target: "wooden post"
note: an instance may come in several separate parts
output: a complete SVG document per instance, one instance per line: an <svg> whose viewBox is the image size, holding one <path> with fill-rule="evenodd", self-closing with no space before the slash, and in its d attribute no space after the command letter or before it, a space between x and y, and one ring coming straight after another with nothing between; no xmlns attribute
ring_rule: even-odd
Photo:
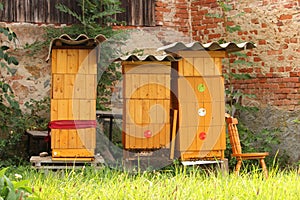
<svg viewBox="0 0 300 200"><path fill-rule="evenodd" d="M174 159L175 146L176 138L177 124L177 120L178 110L174 110L173 113L173 118L172 131L171 144L170 159Z"/></svg>

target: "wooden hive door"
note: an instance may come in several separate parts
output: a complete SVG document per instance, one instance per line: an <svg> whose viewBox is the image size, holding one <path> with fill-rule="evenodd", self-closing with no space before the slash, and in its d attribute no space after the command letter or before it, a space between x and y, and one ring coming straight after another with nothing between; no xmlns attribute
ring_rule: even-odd
<svg viewBox="0 0 300 200"><path fill-rule="evenodd" d="M179 127L177 141L177 145L178 149L181 153L181 159L186 160L191 159L206 158L210 157L215 158L219 158L224 156L225 144L225 132L224 115L225 111L224 90L224 83L221 74L221 61L223 54L192 51L193 52L181 52L183 59L178 62L173 64L173 68L177 71L177 75L173 78L177 80L176 89L178 103L176 107L179 111Z"/></svg>
<svg viewBox="0 0 300 200"><path fill-rule="evenodd" d="M96 130L94 126L90 126L87 124L96 120L96 83L97 69L96 50L80 49L52 49L52 74L51 109L51 123L54 122L61 123L61 128L57 128L51 129L51 140L52 158L67 158L94 157L94 152L96 144L95 140L96 136ZM71 123L76 127L63 128L66 124ZM85 128L79 128L83 122L85 124Z"/></svg>
<svg viewBox="0 0 300 200"><path fill-rule="evenodd" d="M123 69L124 97L123 134L123 144L125 149L141 149L139 150L166 148L170 146L170 119L169 115L170 109L170 62L123 62L122 65Z"/></svg>

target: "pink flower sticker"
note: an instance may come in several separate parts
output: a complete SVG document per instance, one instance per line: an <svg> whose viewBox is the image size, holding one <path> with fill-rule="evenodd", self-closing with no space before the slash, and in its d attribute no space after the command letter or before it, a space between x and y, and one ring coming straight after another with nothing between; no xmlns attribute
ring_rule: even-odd
<svg viewBox="0 0 300 200"><path fill-rule="evenodd" d="M144 133L144 137L149 138L152 136L152 132L150 130L146 130Z"/></svg>
<svg viewBox="0 0 300 200"><path fill-rule="evenodd" d="M199 132L199 139L201 140L205 140L207 135L205 132L201 132L200 134Z"/></svg>

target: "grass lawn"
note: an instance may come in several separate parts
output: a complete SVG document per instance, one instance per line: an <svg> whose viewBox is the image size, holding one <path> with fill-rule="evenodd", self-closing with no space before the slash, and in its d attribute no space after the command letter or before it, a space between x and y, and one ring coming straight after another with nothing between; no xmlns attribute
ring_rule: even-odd
<svg viewBox="0 0 300 200"><path fill-rule="evenodd" d="M233 174L225 175L221 173L205 171L200 169L191 168L175 167L169 170L165 170L132 174L125 172L116 171L105 167L97 170L92 168L87 167L79 170L65 170L53 172L53 171L44 172L31 169L10 169L7 176L15 180L14 173L21 174L23 180L29 180L29 186L33 188L35 194L44 200L55 199L59 200L80 199L87 200L102 199L108 199L112 200L119 199L140 199L142 200L155 199L159 200L164 199L224 199L261 199L265 200L284 199L290 199L295 200L300 198L300 175L294 170L286 171L270 170L268 180L264 178L262 172L258 169L253 168L250 173L243 173L238 177Z"/></svg>

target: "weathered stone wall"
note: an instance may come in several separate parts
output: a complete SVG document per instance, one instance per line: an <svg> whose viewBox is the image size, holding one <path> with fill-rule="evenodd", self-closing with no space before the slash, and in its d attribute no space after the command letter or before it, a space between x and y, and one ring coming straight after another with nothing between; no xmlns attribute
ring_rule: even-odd
<svg viewBox="0 0 300 200"><path fill-rule="evenodd" d="M234 10L224 13L215 0L192 1L180 0L162 0L156 2L157 8L157 24L162 26L171 27L188 35L192 36L193 40L204 43L223 39L226 41L254 41L257 45L257 49L247 52L249 61L254 63L254 66L241 66L231 69L233 73L247 73L255 78L247 82L243 81L236 82L236 87L242 89L247 93L253 94L257 95L257 101L262 105L278 106L284 109L292 110L296 110L300 109L299 98L300 100L300 93L298 89L300 85L299 77L300 73L300 34L299 30L300 26L300 2L295 0L282 0L238 1L232 0L231 4ZM224 19L213 17L208 14L224 14L228 17L232 17L232 21L228 21L227 25L241 25L241 31L230 33L225 31Z"/></svg>
<svg viewBox="0 0 300 200"><path fill-rule="evenodd" d="M235 88L240 89L246 94L252 94L257 95L255 99L244 101L245 104L257 106L261 110L257 113L247 113L247 116L242 116L244 122L248 124L249 128L258 133L265 128L270 129L279 128L282 132L280 149L286 149L292 161L298 161L300 158L299 152L300 144L300 125L292 121L299 118L300 102L300 47L300 0L263 0L251 1L245 0L239 1L235 0L229 1L234 10L224 13L215 0L204 0L200 1L186 0L160 0L156 2L157 24L164 26L171 27L191 37L195 40L204 43L223 39L226 41L252 41L257 44L257 48L246 52L248 56L247 60L255 64L251 66L233 66L230 70L234 73L249 73L253 78L249 80L241 80L233 82ZM236 25L241 25L241 31L230 33L225 31L225 25L233 26ZM214 14L225 15L233 18L225 24L224 19L214 17L208 14ZM228 72L228 67L223 70Z"/></svg>

